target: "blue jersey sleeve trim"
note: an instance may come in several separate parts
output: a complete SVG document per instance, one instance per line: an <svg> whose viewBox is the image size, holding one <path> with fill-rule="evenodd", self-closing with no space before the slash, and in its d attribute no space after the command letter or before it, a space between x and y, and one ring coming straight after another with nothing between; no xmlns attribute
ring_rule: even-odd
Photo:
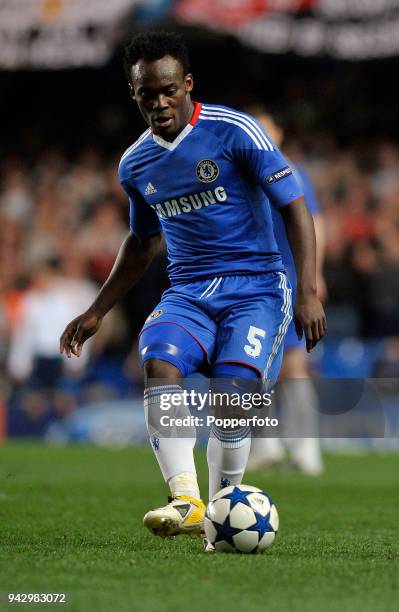
<svg viewBox="0 0 399 612"><path fill-rule="evenodd" d="M304 194L301 194L291 199L284 203L279 203L278 205L273 202L275 208L279 209L289 205L304 197Z"/></svg>
<svg viewBox="0 0 399 612"><path fill-rule="evenodd" d="M144 232L138 233L137 231L133 231L131 227L130 228L130 232L140 239L144 238L148 238L152 236L154 236L158 234L162 234L162 229L157 230L155 229L148 232Z"/></svg>

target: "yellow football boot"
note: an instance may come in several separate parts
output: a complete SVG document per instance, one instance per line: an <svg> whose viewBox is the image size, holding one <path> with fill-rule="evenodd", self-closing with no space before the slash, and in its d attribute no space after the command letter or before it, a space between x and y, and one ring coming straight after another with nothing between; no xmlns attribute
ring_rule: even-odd
<svg viewBox="0 0 399 612"><path fill-rule="evenodd" d="M167 505L150 511L146 513L143 519L143 524L153 533L162 537L168 537L181 534L188 535L192 537L203 537L204 533L204 518L206 505L201 500L185 495L180 495L175 497L169 497Z"/></svg>

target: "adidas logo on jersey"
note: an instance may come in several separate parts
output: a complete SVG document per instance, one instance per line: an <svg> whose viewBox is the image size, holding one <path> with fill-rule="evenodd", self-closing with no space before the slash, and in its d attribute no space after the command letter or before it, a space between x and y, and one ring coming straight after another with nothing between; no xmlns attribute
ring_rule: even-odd
<svg viewBox="0 0 399 612"><path fill-rule="evenodd" d="M157 189L153 186L151 182L149 182L145 190L145 195L149 195L153 194L157 192Z"/></svg>

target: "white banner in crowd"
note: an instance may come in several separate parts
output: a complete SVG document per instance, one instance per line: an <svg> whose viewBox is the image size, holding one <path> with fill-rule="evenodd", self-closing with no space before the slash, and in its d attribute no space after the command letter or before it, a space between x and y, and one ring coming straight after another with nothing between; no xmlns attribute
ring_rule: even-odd
<svg viewBox="0 0 399 612"><path fill-rule="evenodd" d="M175 13L178 20L185 23L196 23L218 30L234 34L245 44L264 52L277 54L294 53L305 56L328 55L340 59L355 60L374 59L399 55L399 0L218 0L178 0Z"/></svg>
<svg viewBox="0 0 399 612"><path fill-rule="evenodd" d="M114 48L119 25L125 16L128 20L135 5L140 4L140 0L0 0L0 67L8 69L25 68L50 68L54 69L87 65L102 65L108 60Z"/></svg>

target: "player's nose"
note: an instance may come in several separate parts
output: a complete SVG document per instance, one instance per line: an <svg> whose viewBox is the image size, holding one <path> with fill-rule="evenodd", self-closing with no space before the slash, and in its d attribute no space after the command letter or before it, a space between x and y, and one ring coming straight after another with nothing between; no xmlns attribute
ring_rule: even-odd
<svg viewBox="0 0 399 612"><path fill-rule="evenodd" d="M158 112L164 110L168 108L167 97L163 94L159 94L154 100L153 110Z"/></svg>

